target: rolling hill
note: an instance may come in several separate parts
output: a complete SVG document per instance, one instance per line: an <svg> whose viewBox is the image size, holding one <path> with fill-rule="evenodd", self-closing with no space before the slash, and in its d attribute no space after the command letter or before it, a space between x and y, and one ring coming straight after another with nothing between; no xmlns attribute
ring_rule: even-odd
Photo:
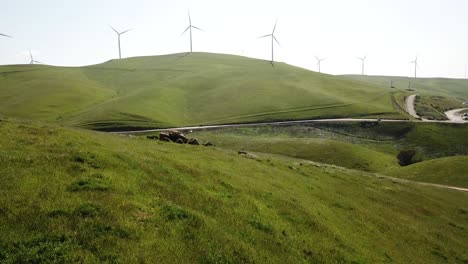
<svg viewBox="0 0 468 264"><path fill-rule="evenodd" d="M166 127L187 125L214 124L293 119L370 116L393 117L402 117L393 107L391 99L391 89L347 78L320 74L281 63L271 64L265 61L236 56L204 53L194 53L149 57L144 57L115 60L92 66L73 68L38 65L0 66L0 114L6 116L26 118L94 129L142 127Z"/></svg>
<svg viewBox="0 0 468 264"><path fill-rule="evenodd" d="M35 122L0 119L0 194L0 262L5 263L164 263L455 263L468 262L466 247L468 240L468 205L465 193L376 177L371 174L303 161L260 155L253 157L242 156L233 151L195 146L159 142L136 137L119 136Z"/></svg>
<svg viewBox="0 0 468 264"><path fill-rule="evenodd" d="M468 101L468 80L462 79L438 78L418 78L416 79L407 77L387 76L372 76L350 75L343 75L343 76L354 80L363 81L383 87L390 87L392 80L395 88L401 90L409 88L409 82L411 82L411 87L416 90L417 93L422 95L437 96L442 96L457 99L461 101Z"/></svg>
<svg viewBox="0 0 468 264"><path fill-rule="evenodd" d="M457 186L468 188L468 156L456 156L452 157L448 157L421 162L405 167L391 169L385 172L385 174L407 179L432 183Z"/></svg>

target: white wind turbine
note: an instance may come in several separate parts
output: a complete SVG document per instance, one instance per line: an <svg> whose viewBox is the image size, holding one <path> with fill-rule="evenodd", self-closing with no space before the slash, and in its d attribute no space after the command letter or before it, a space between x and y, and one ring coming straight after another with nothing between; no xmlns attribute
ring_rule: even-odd
<svg viewBox="0 0 468 264"><path fill-rule="evenodd" d="M273 30L271 34L269 34L259 37L260 38L271 37L271 56L272 54L271 63L275 62L274 61L274 44L275 40L278 45L280 45L280 44L276 38L274 34L275 34L275 32L278 20L275 24Z"/></svg>
<svg viewBox="0 0 468 264"><path fill-rule="evenodd" d="M42 62L35 60L31 51L32 50L29 50L30 58L30 63L31 65L37 63L42 64Z"/></svg>
<svg viewBox="0 0 468 264"><path fill-rule="evenodd" d="M132 30L133 29L129 29L125 31L121 32L117 31L116 29L109 25L110 28L117 34L118 38L118 43L119 55L119 59L121 59L122 58L121 53L121 35L122 35Z"/></svg>
<svg viewBox="0 0 468 264"><path fill-rule="evenodd" d="M419 67L418 61L418 57L417 56L415 60L410 62L410 64L413 64L413 62L415 66L414 71L414 78L417 78L417 70Z"/></svg>
<svg viewBox="0 0 468 264"><path fill-rule="evenodd" d="M192 24L191 15L190 17L190 12L188 12L189 21L189 25L185 31L181 34L184 35L188 30L190 34L190 53L194 52L193 51L193 42L192 28L202 31L203 31L202 29L197 27L193 25Z"/></svg>
<svg viewBox="0 0 468 264"><path fill-rule="evenodd" d="M321 73L321 62L325 60L327 60L327 58L321 59L319 57L315 56L315 57L317 61L318 72Z"/></svg>
<svg viewBox="0 0 468 264"><path fill-rule="evenodd" d="M367 55L361 58L359 57L356 58L362 61L362 74L364 77L365 69L365 61L367 57Z"/></svg>

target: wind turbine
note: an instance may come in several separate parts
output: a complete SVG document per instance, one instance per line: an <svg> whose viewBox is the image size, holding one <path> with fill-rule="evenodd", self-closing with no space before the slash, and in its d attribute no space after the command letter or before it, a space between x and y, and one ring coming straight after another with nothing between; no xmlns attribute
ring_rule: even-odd
<svg viewBox="0 0 468 264"><path fill-rule="evenodd" d="M272 33L270 34L259 37L260 38L271 37L271 50L272 56L271 63L275 62L274 61L274 44L275 40L278 45L280 45L280 44L276 38L274 34L276 29L277 23L279 21L276 21L276 22L273 29Z"/></svg>
<svg viewBox="0 0 468 264"><path fill-rule="evenodd" d="M42 62L34 60L31 50L29 50L30 58L31 59L30 62L31 65L37 63L42 64Z"/></svg>
<svg viewBox="0 0 468 264"><path fill-rule="evenodd" d="M190 12L188 12L189 22L189 26L187 28L182 34L183 36L189 29L190 33L190 53L194 52L193 51L192 34L192 28L202 31L203 31L203 30L197 27L192 25L191 16L190 17Z"/></svg>
<svg viewBox="0 0 468 264"><path fill-rule="evenodd" d="M11 38L13 37L5 34L0 33L0 36Z"/></svg>
<svg viewBox="0 0 468 264"><path fill-rule="evenodd" d="M316 60L317 60L318 72L321 73L321 62L327 59L328 58L320 59L318 58L320 57L315 56Z"/></svg>
<svg viewBox="0 0 468 264"><path fill-rule="evenodd" d="M118 32L116 29L109 25L109 26L118 36L118 43L119 55L119 59L121 59L121 35L122 35L132 30L133 29L129 29L127 30L122 32Z"/></svg>
<svg viewBox="0 0 468 264"><path fill-rule="evenodd" d="M419 68L418 59L418 58L417 56L415 60L410 62L410 64L413 63L415 64L414 74L414 78L417 78L417 68Z"/></svg>
<svg viewBox="0 0 468 264"><path fill-rule="evenodd" d="M362 74L364 77L364 71L365 73L364 69L365 71L365 61L367 57L367 55L361 58L359 57L356 58L362 61Z"/></svg>

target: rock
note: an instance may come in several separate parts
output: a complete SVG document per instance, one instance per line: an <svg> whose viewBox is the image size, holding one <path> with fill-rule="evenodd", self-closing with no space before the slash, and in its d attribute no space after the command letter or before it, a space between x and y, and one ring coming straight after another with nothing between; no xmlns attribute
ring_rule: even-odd
<svg viewBox="0 0 468 264"><path fill-rule="evenodd" d="M159 139L161 140L159 141L168 142L172 142L169 138L164 137Z"/></svg>
<svg viewBox="0 0 468 264"><path fill-rule="evenodd" d="M245 151L239 151L238 154L241 155L246 155L249 154Z"/></svg>
<svg viewBox="0 0 468 264"><path fill-rule="evenodd" d="M161 132L159 136L159 139L163 141L167 141L169 140L170 142L170 137L168 133L162 132Z"/></svg>
<svg viewBox="0 0 468 264"><path fill-rule="evenodd" d="M169 131L168 136L173 142L176 142L179 137L181 133L179 131L173 130L174 131Z"/></svg>
<svg viewBox="0 0 468 264"><path fill-rule="evenodd" d="M178 138L176 141L177 144L184 144L186 143L182 140L184 139Z"/></svg>
<svg viewBox="0 0 468 264"><path fill-rule="evenodd" d="M168 136L172 142L177 142L178 139L180 139L185 143L189 142L188 141L188 138L180 132L176 130L174 130L169 132Z"/></svg>
<svg viewBox="0 0 468 264"><path fill-rule="evenodd" d="M191 138L188 142L188 144L193 145L200 145L200 144L196 138Z"/></svg>
<svg viewBox="0 0 468 264"><path fill-rule="evenodd" d="M147 136L147 139L154 140L158 140L159 139L158 136Z"/></svg>
<svg viewBox="0 0 468 264"><path fill-rule="evenodd" d="M214 146L214 144L210 142L208 142L203 145L207 147Z"/></svg>
<svg viewBox="0 0 468 264"><path fill-rule="evenodd" d="M182 139L184 143L188 143L189 140L188 139L184 134L180 134L178 139Z"/></svg>

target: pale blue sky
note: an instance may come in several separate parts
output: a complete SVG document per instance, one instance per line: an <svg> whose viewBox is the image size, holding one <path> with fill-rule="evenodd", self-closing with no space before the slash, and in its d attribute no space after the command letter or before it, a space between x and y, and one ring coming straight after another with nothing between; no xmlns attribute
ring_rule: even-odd
<svg viewBox="0 0 468 264"><path fill-rule="evenodd" d="M316 70L315 56L328 57L322 64L322 71L331 74L360 73L360 63L355 57L368 55L365 72L370 75L394 75L409 76L413 74L411 62L417 54L420 61L420 75L426 77L454 77L463 78L465 74L465 65L468 61L468 36L466 28L468 24L468 0L379 0L290 0L286 1L250 0L225 1L221 0L175 1L143 0L2 0L2 17L0 21L0 33L14 35L14 39L0 38L0 64L20 64L29 62L27 50L32 49L36 59L52 65L72 66L94 64L118 57L116 34L107 27L109 23L119 30L135 29L122 37L122 52L124 57L164 54L188 51L189 45L188 35L180 36L188 25L187 10L191 12L194 25L202 28L206 32L194 32L194 51L236 54L265 59L270 58L270 45L268 39L256 39L262 35L270 33L276 19L279 19L276 35L282 46L275 47L277 60L309 69Z"/></svg>

